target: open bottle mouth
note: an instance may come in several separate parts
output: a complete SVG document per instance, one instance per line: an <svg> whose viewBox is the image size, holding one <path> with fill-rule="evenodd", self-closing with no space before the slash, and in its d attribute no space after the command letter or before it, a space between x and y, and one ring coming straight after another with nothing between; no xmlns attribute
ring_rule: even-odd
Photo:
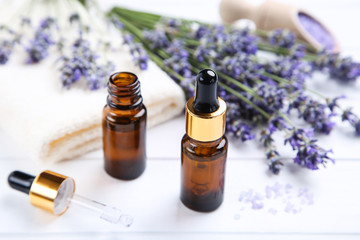
<svg viewBox="0 0 360 240"><path fill-rule="evenodd" d="M108 105L114 108L124 109L130 109L139 106L142 102L140 82L135 74L128 72L117 72L110 76L108 84L108 90L109 96L107 100Z"/></svg>
<svg viewBox="0 0 360 240"><path fill-rule="evenodd" d="M131 85L138 81L138 77L134 74L129 72L118 72L120 73L116 73L110 76L110 83L120 88L125 87L131 87Z"/></svg>

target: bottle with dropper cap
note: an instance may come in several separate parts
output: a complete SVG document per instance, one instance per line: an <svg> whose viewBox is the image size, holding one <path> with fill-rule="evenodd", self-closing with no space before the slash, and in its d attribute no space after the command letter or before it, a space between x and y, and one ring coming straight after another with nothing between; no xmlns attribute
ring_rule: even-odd
<svg viewBox="0 0 360 240"><path fill-rule="evenodd" d="M184 205L193 210L203 212L207 212L215 210L220 206L223 200L225 169L225 165L227 154L227 139L224 135L225 130L226 104L221 98L217 96L217 75L212 69L204 69L197 74L195 96L188 101L186 107L186 133L182 139L181 148L181 191L180 198Z"/></svg>

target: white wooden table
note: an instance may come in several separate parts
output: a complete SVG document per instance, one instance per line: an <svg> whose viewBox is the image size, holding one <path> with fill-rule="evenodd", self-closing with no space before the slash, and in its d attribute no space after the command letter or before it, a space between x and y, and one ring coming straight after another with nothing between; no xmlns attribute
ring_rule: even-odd
<svg viewBox="0 0 360 240"><path fill-rule="evenodd" d="M36 163L28 159L26 153L0 130L0 177L0 239L193 239L197 238L216 239L302 239L360 239L360 138L355 137L349 126L341 124L329 137L319 137L322 146L333 149L337 160L335 165L329 164L328 168L315 171L294 168L289 165L277 176L268 175L263 151L255 141L244 144L230 142L225 187L225 201L217 211L210 213L199 213L189 210L182 205L179 199L180 183L180 142L184 132L184 117L181 116L148 131L147 147L148 163L145 173L138 179L131 181L119 181L108 176L103 169L102 151L96 151L73 160L50 165ZM77 184L77 193L118 207L134 217L134 223L129 229L108 223L87 214L85 210L73 208L61 217L54 216L31 206L26 195L9 188L6 181L8 174L17 169L36 174L43 170L48 169L73 177ZM326 20L343 44L344 52L353 56L360 60L360 35L356 25L360 22L360 1L316 1L306 0L296 3L308 9L321 19ZM279 210L276 215L270 213L266 201L263 209L253 210L239 200L240 194L249 189L259 192L264 192L264 188L275 183L292 185L295 190L305 188L313 194L314 204L303 206L301 213L294 214ZM176 2L160 0L138 1L118 1L125 6L177 16L192 18L215 22L220 20L217 11L218 1L181 1ZM343 93L348 94L348 99L344 101L344 105L353 105L356 113L360 114L360 81L352 86L339 86L330 80L317 75L310 86L331 96ZM290 158L293 153L286 148L281 147L282 155ZM106 7L111 6L115 1L101 3ZM206 14L200 15L205 12L199 8L207 9ZM283 203L278 201L279 209ZM280 138L277 145L282 145Z"/></svg>

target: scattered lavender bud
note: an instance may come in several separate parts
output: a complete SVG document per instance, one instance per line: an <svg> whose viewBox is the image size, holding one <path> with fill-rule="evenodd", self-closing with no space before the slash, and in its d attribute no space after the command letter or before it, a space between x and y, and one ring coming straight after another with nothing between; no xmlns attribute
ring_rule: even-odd
<svg viewBox="0 0 360 240"><path fill-rule="evenodd" d="M277 214L277 210L273 208L271 208L267 211L273 215L276 215Z"/></svg>
<svg viewBox="0 0 360 240"><path fill-rule="evenodd" d="M239 201L244 212L251 210L261 211L262 209L266 211L271 215L275 215L279 213L294 214L298 214L302 212L302 207L306 205L313 205L313 193L306 188L300 188L296 189L290 184L281 184L277 182L271 185L266 185L263 192L258 192L252 189L245 191L240 192Z"/></svg>

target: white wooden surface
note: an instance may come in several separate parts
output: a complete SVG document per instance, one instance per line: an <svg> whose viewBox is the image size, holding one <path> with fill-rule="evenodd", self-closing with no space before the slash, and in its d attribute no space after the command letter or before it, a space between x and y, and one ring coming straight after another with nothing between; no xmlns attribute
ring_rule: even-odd
<svg viewBox="0 0 360 240"><path fill-rule="evenodd" d="M148 163L146 171L140 178L128 182L116 180L106 175L103 169L102 151L93 152L76 159L51 165L37 163L29 160L25 152L0 130L0 178L0 239L193 239L197 238L216 239L302 239L360 239L360 139L353 136L352 130L345 124L340 126L328 137L319 137L321 145L333 149L337 160L335 165L330 164L327 169L312 172L308 170L288 167L278 176L267 175L263 151L255 141L244 144L230 142L225 186L225 201L219 209L212 213L197 213L187 209L179 202L180 172L180 141L184 131L184 116L180 117L149 130L147 139ZM134 224L129 228L113 225L88 215L84 210L73 208L61 217L56 217L31 206L26 195L10 189L7 185L6 179L8 174L15 169L23 170L35 174L45 169L49 169L75 178L77 185L77 193L109 204L117 206L134 217ZM316 1L306 0L296 3L312 12L327 23L339 37L345 53L350 54L360 60L360 35L356 25L360 22L360 1ZM264 210L241 210L242 206L238 200L240 193L250 188L260 192L265 186L277 183L290 184L297 188L306 188L314 194L314 204L303 209L302 213L292 214L281 212L273 216ZM108 7L115 3L134 8L163 13L170 15L193 18L215 22L219 20L217 11L218 1L167 1L161 0L137 1L104 1L102 7ZM318 90L334 96L345 92L349 97L343 105L352 105L357 113L360 114L360 83L350 86L339 86L330 80L317 75L310 85ZM291 157L292 153L286 148L280 147L284 156ZM278 145L283 145L279 139Z"/></svg>

